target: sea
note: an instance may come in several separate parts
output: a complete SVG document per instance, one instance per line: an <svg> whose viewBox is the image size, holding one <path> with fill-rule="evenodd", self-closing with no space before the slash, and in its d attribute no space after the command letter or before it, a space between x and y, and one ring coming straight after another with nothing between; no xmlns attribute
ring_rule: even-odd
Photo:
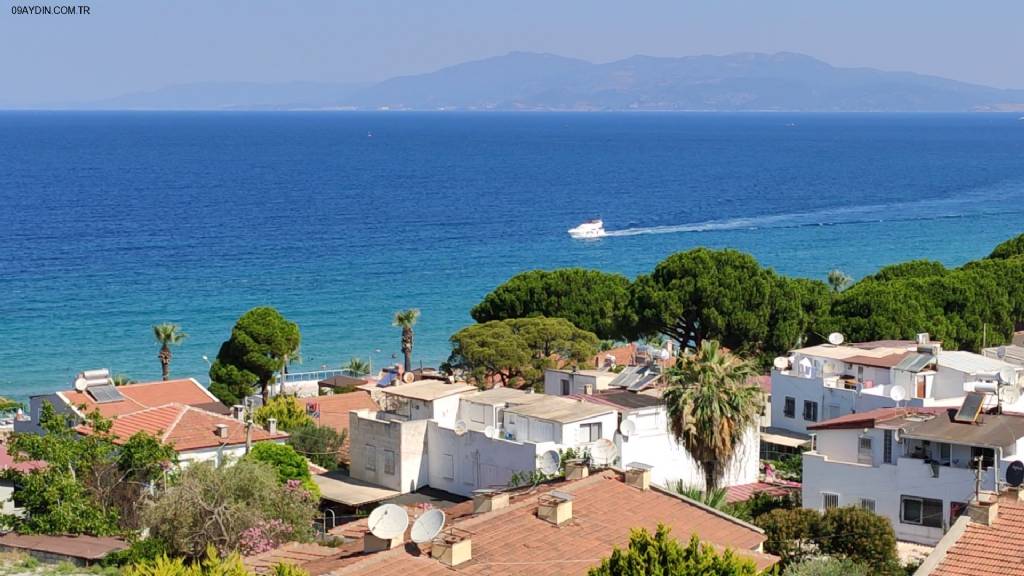
<svg viewBox="0 0 1024 576"><path fill-rule="evenodd" d="M1024 120L1017 115L829 114L262 112L2 112L0 127L0 394L17 399L66 387L78 371L103 367L140 381L160 378L152 324L177 322L189 336L174 352L171 375L207 381L206 355L212 359L237 318L252 306L270 305L301 326L301 361L292 371L337 367L355 356L379 366L400 360L400 330L390 325L394 311L415 306L423 312L416 328L414 364L434 367L448 356L450 335L472 321L468 311L491 289L522 270L577 266L638 275L674 252L701 246L744 250L781 273L823 279L833 267L859 278L889 263L924 257L953 266L984 256L1000 241L1024 232ZM588 241L572 240L566 230L594 216L603 218L609 237Z"/></svg>

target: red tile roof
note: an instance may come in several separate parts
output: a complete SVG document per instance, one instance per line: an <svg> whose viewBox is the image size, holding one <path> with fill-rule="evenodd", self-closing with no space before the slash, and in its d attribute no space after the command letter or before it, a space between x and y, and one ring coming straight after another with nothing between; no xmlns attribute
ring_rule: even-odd
<svg viewBox="0 0 1024 576"><path fill-rule="evenodd" d="M218 400L193 378L132 384L116 387L125 399L117 402L97 403L88 393L74 390L57 392L70 406L77 409L81 405L85 406L85 414L97 408L103 416L109 418L149 408L175 403L194 405L207 405Z"/></svg>
<svg viewBox="0 0 1024 576"><path fill-rule="evenodd" d="M1024 574L1024 504L999 501L998 517L991 527L972 522L968 523L964 531L949 549L934 570L930 572L930 576L1007 576Z"/></svg>
<svg viewBox="0 0 1024 576"><path fill-rule="evenodd" d="M246 440L245 425L238 420L179 403L174 403L138 411L115 418L111 430L121 443L140 431L158 437L162 442L172 444L178 452L229 445L237 445L244 444ZM273 435L255 425L252 429L252 441L256 442L288 438L288 433L280 432ZM217 424L227 425L228 437L223 439L217 436ZM91 428L85 425L80 425L75 429L82 434L88 434L92 432Z"/></svg>
<svg viewBox="0 0 1024 576"><path fill-rule="evenodd" d="M726 501L730 503L741 502L748 500L758 493L762 493L772 496L783 496L791 493L800 491L801 484L794 482L771 483L765 482L755 482L751 483L731 486L726 489Z"/></svg>
<svg viewBox="0 0 1024 576"><path fill-rule="evenodd" d="M827 420L806 427L810 430L837 429L869 428L874 428L877 424L916 413L939 414L947 412L948 408L926 408L922 407L902 408L881 408L859 413L854 413Z"/></svg>
<svg viewBox="0 0 1024 576"><path fill-rule="evenodd" d="M41 468L46 466L46 462L38 461L30 461L16 462L13 457L8 451L8 447L7 439L4 439L0 448L0 471L11 469L21 472L28 472L32 470Z"/></svg>
<svg viewBox="0 0 1024 576"><path fill-rule="evenodd" d="M349 430L349 412L353 410L367 409L372 410L379 410L379 407L368 392L363 390L358 390L352 392L298 399L305 406L315 403L320 407L320 415L317 421L318 425L330 427L340 432ZM339 454L341 461L348 462L349 442L347 436Z"/></svg>
<svg viewBox="0 0 1024 576"><path fill-rule="evenodd" d="M614 546L626 547L631 529L643 527L653 532L660 522L671 527L676 538L684 542L694 533L703 540L721 549L730 548L751 559L762 569L775 564L778 558L756 551L765 538L762 532L754 527L681 498L655 489L644 491L626 485L615 471L603 471L581 480L553 485L556 489L573 495L573 519L559 527L536 517L538 491L531 490L514 499L509 508L458 519L448 524L471 533L473 559L455 569L460 574L498 576L507 574L554 575L582 575L612 553ZM358 575L391 576L451 576L452 571L416 546L410 545L352 560L343 558L331 574L338 576Z"/></svg>
<svg viewBox="0 0 1024 576"><path fill-rule="evenodd" d="M122 539L113 537L75 536L35 535L18 534L11 532L0 536L0 547L8 547L20 550L42 552L60 557L75 558L90 561L100 560L109 553L128 548L128 544Z"/></svg>

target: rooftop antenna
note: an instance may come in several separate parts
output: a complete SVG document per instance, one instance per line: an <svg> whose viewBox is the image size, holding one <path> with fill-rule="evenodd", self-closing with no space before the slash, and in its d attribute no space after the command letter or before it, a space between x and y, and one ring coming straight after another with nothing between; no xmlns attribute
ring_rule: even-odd
<svg viewBox="0 0 1024 576"><path fill-rule="evenodd" d="M420 544L431 542L440 532L444 528L445 516L443 511L439 509L433 509L420 516L414 523L411 532L411 538L415 543Z"/></svg>
<svg viewBox="0 0 1024 576"><path fill-rule="evenodd" d="M400 506L393 504L384 504L374 509L368 517L368 527L371 533L376 537L382 540L391 540L402 537L409 523L408 515L405 509Z"/></svg>

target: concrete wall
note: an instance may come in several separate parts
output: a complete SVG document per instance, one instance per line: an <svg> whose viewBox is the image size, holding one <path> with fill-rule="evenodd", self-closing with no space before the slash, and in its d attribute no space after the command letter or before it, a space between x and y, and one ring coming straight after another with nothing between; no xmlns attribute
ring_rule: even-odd
<svg viewBox="0 0 1024 576"><path fill-rule="evenodd" d="M482 431L488 426L500 428L501 422L498 416L499 411L498 407L490 404L473 402L463 398L460 402L458 410L457 420L461 420L465 422L470 430L478 431Z"/></svg>
<svg viewBox="0 0 1024 576"><path fill-rule="evenodd" d="M375 412L363 410L350 412L350 477L404 493L410 492L428 484L426 438L427 420L399 421L386 421L377 419ZM395 462L393 471L388 469L389 460Z"/></svg>
<svg viewBox="0 0 1024 576"><path fill-rule="evenodd" d="M475 489L504 487L508 485L510 477L517 472L528 472L537 469L537 454L551 448L550 444L521 443L499 439L488 438L478 431L470 431L458 437L453 430L442 427L431 421L427 427L429 485L434 488L469 497Z"/></svg>
<svg viewBox="0 0 1024 576"><path fill-rule="evenodd" d="M601 423L601 438L612 439L617 429L618 417L614 411L576 422L564 424L557 422L523 416L505 411L503 415L503 430L507 438L520 442L529 442L540 443L549 442L567 447L579 447L589 443L585 441L581 441L579 436L581 427L585 424Z"/></svg>
<svg viewBox="0 0 1024 576"><path fill-rule="evenodd" d="M584 394L586 386L590 386L592 390L598 390L598 377L578 372L574 374L569 372L549 369L546 369L544 373L544 393L550 395L558 396L563 395L562 390L562 380L569 381L570 393L575 395Z"/></svg>

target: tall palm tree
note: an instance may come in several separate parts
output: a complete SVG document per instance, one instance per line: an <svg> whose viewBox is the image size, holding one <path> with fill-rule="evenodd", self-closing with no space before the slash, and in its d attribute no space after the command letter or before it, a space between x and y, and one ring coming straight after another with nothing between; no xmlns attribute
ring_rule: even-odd
<svg viewBox="0 0 1024 576"><path fill-rule="evenodd" d="M153 326L154 337L161 346L158 356L162 367L162 379L165 381L169 379L169 368L172 357L170 346L179 345L188 335L181 331L178 325L171 323L162 323Z"/></svg>
<svg viewBox="0 0 1024 576"><path fill-rule="evenodd" d="M419 309L407 309L395 313L393 321L393 326L402 328L401 346L401 350L404 356L404 365L405 371L410 371L412 364L411 358L413 346L413 327L416 323L420 315Z"/></svg>
<svg viewBox="0 0 1024 576"><path fill-rule="evenodd" d="M677 365L669 373L669 384L663 396L667 406L669 430L674 437L691 455L705 476L705 493L711 493L715 490L748 430L757 423L762 406L762 397L759 387L750 383L750 378L757 374L753 364L720 348L718 342L704 340L696 352L681 356Z"/></svg>

